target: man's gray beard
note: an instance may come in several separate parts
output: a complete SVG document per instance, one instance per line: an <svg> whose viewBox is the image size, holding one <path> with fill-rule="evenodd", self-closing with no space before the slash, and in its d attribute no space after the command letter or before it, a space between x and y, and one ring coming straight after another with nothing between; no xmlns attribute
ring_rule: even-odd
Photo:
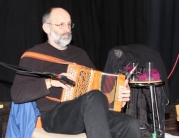
<svg viewBox="0 0 179 138"><path fill-rule="evenodd" d="M65 47L71 42L72 38L72 34L71 33L63 33L63 34L59 36L52 30L51 30L50 34L52 39L58 46ZM60 39L64 36L62 35L66 35L67 34L69 35L69 38L64 40L65 39Z"/></svg>

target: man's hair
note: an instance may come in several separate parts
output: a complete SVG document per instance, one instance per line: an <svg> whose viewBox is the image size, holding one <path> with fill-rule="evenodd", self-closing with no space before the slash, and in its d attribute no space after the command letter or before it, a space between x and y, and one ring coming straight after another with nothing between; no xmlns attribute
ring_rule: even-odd
<svg viewBox="0 0 179 138"><path fill-rule="evenodd" d="M51 12L54 8L50 8L50 9L46 11L43 15L42 20L42 24L45 23L49 22L49 19Z"/></svg>

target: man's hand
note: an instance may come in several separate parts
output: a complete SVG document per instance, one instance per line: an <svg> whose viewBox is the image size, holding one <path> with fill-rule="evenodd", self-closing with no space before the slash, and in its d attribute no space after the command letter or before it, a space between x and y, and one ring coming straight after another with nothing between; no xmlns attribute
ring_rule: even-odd
<svg viewBox="0 0 179 138"><path fill-rule="evenodd" d="M52 79L50 78L45 80L47 88L48 89L51 87L61 87L65 89L70 90L72 86L66 84L66 85L62 83L58 80L56 79ZM59 75L64 75L65 76L69 79L74 81L75 80L74 76L69 73L63 73Z"/></svg>
<svg viewBox="0 0 179 138"><path fill-rule="evenodd" d="M119 96L122 97L122 102L123 102L122 106L124 107L127 101L128 102L130 99L130 88L128 84L128 80L125 80L124 87L124 89L120 89L121 93L120 91L121 95Z"/></svg>

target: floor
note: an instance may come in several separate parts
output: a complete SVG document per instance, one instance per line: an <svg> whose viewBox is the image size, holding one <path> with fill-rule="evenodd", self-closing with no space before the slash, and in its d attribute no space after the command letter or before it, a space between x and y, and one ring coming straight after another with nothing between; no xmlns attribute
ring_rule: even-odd
<svg viewBox="0 0 179 138"><path fill-rule="evenodd" d="M179 122L176 121L176 113L175 106L173 105L171 105L171 112L170 114L166 114L165 127L165 132L179 137ZM3 102L4 107L3 110L3 129L2 127L3 131L2 129L3 137L1 138L5 138L5 135L7 124L9 113L10 106L10 102Z"/></svg>

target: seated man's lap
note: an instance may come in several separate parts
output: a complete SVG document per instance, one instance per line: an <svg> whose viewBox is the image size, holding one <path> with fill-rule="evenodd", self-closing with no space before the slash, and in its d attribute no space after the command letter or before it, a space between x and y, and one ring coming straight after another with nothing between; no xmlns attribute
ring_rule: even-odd
<svg viewBox="0 0 179 138"><path fill-rule="evenodd" d="M74 100L61 103L58 104L55 108L50 111L45 112L41 112L42 122L43 127L45 131L54 133L73 134L78 134L86 131L85 128L84 117L84 111L90 109L85 107L87 103L90 102L94 100L89 100L90 98L93 99L93 95L99 95L96 97L101 99L103 100L99 100L101 105L102 103L106 104L106 97L102 97L104 96L98 91L86 94L75 99ZM108 107L104 106L103 110L107 110L106 113L109 113L108 116L108 122L109 126L112 136L117 138L118 136L123 137L128 137L133 136L137 138L140 134L139 135L140 128L138 120L129 115L121 113L110 111L108 112ZM100 110L98 106L98 101L97 103L93 103L91 107L89 108L95 108ZM101 115L101 118L105 118L105 114L104 116L99 113L94 113L94 117L96 114ZM90 125L90 122L86 123Z"/></svg>
<svg viewBox="0 0 179 138"><path fill-rule="evenodd" d="M132 137L136 137L136 138L140 137L140 127L139 120L138 120L132 116L128 115L124 113L122 113L110 111L109 114L109 125L111 132L111 133L114 138L123 137L129 138Z"/></svg>

